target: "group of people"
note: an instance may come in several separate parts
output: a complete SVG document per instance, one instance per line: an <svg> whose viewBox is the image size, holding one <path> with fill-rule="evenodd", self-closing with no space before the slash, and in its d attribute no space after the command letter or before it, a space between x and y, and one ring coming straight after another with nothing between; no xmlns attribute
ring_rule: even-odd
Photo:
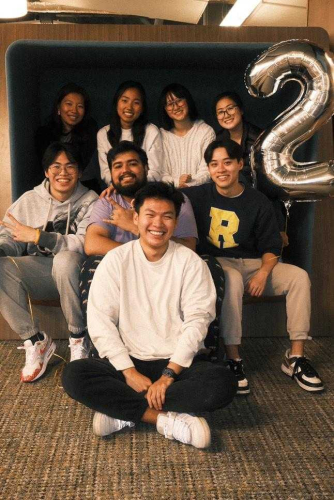
<svg viewBox="0 0 334 500"><path fill-rule="evenodd" d="M303 353L310 328L310 281L305 270L280 262L283 240L273 203L251 186L246 152L258 130L243 120L243 107L236 94L220 93L215 102L216 117L224 130L216 137L211 128L200 119L190 93L181 85L173 84L164 89L160 101L162 130L147 122L145 91L137 82L126 82L115 95L112 122L97 133L97 148L103 179L111 186L102 198L79 182L95 148L87 139L84 119L94 128L88 114L87 97L79 87L64 95L55 108L59 132L49 124L49 145L45 135L42 163L45 179L31 191L24 193L8 210L0 225L0 311L12 329L22 338L26 357L21 374L21 382L34 382L42 376L56 347L50 336L40 330L38 319L32 314L31 299L59 298L70 333L70 361L63 370L63 387L72 398L94 410L93 431L97 436L104 436L142 422L154 424L161 435L202 449L210 445L210 430L205 418L196 415L225 407L236 394L248 394L250 389L239 350L242 334L242 304L244 292L256 297L263 295L286 295L287 325L291 346L284 355L281 370L305 390L315 392L323 390L322 380ZM210 326L215 321L219 323L220 343L225 355L223 363L212 363L204 343ZM46 129L38 132L40 141Z"/></svg>
<svg viewBox="0 0 334 500"><path fill-rule="evenodd" d="M158 103L158 117L160 129L148 120L148 107L145 89L138 81L125 81L117 89L112 101L109 124L99 130L96 122L91 116L91 101L85 89L71 82L61 88L57 95L47 124L38 129L36 135L36 151L40 164L46 147L53 141L67 142L77 144L80 148L85 180L104 181L100 186L109 185L111 180L107 157L108 151L124 140L132 141L147 152L149 164L149 180L161 180L174 183L177 187L199 185L208 181L209 177L204 159L204 152L209 143L216 139L216 134L212 127L200 119L196 104L189 90L181 84L175 83L167 85L162 91ZM261 130L244 119L244 107L238 93L227 91L217 96L213 104L213 113L219 126L217 139L229 137L239 143L243 148L244 169L243 178L252 185L252 178L249 160L250 149ZM98 173L94 167L94 162L98 159ZM93 156L97 150L97 157Z"/></svg>

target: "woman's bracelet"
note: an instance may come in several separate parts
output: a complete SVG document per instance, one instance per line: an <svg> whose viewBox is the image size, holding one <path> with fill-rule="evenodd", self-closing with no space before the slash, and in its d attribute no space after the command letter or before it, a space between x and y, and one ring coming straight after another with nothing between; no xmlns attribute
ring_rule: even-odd
<svg viewBox="0 0 334 500"><path fill-rule="evenodd" d="M41 235L41 230L39 229L35 229L36 231L36 237L34 241L34 244L37 245L38 245L39 240Z"/></svg>

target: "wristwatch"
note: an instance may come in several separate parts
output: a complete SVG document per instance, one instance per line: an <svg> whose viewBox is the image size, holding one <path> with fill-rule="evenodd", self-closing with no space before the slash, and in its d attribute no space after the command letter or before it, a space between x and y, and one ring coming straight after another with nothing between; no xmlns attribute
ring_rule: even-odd
<svg viewBox="0 0 334 500"><path fill-rule="evenodd" d="M173 369L167 367L162 371L162 375L172 378L175 380L177 377L177 375Z"/></svg>

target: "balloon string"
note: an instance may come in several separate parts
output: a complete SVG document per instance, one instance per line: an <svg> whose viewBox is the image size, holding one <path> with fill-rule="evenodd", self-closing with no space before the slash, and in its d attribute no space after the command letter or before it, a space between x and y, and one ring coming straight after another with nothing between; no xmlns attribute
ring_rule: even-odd
<svg viewBox="0 0 334 500"><path fill-rule="evenodd" d="M29 310L31 321L32 326L34 329L34 319L32 307L31 300L28 288L27 287L24 282L25 281L21 279L21 283L27 294L27 299ZM22 277L22 273L15 259L10 256L7 256L12 262L15 265Z"/></svg>
<svg viewBox="0 0 334 500"><path fill-rule="evenodd" d="M284 230L286 236L287 235L287 231L289 215L289 209L287 207L286 211L285 224ZM283 256L284 244L283 240L282 242L281 253L281 257Z"/></svg>

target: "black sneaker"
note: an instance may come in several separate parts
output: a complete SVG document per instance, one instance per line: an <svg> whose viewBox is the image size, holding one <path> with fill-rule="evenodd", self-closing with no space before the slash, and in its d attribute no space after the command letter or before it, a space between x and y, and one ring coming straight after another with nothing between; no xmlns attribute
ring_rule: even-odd
<svg viewBox="0 0 334 500"><path fill-rule="evenodd" d="M284 360L281 366L282 371L296 381L300 387L307 391L311 391L315 392L324 390L324 386L317 372L311 365L308 359L304 357L289 357L290 351L291 350L287 350L285 354Z"/></svg>
<svg viewBox="0 0 334 500"><path fill-rule="evenodd" d="M243 368L243 364L242 360L237 361L232 359L226 359L226 364L234 374L236 376L238 383L238 387L237 394L242 395L246 395L250 393L250 390L248 381L244 373Z"/></svg>

